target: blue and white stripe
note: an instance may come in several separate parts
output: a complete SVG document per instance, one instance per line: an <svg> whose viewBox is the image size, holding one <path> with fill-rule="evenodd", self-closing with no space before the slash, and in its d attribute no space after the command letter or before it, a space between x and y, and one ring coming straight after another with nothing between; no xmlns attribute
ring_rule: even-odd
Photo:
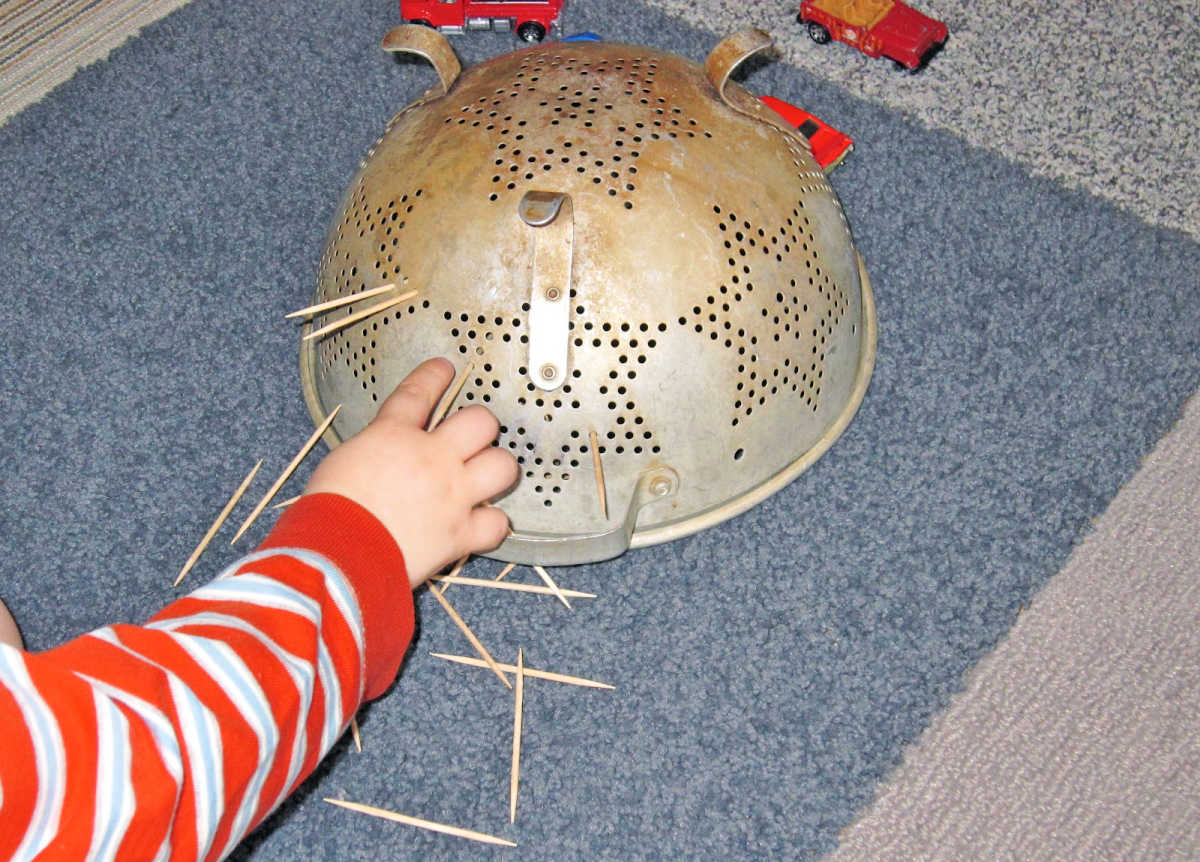
<svg viewBox="0 0 1200 862"><path fill-rule="evenodd" d="M224 778L220 729L216 717L205 707L191 690L174 675L169 675L169 687L176 707L184 745L191 767L192 786L195 800L195 825L198 849L197 858L202 860L208 853L216 830L224 814Z"/></svg>
<svg viewBox="0 0 1200 862"><path fill-rule="evenodd" d="M347 719L342 710L340 681L322 634L320 605L312 598L267 576L248 572L232 578L216 581L196 591L192 596L208 601L238 601L276 609L288 610L301 616L310 622L316 634L317 676L324 692L323 734L320 745L322 754L332 747ZM161 621L158 625L174 621Z"/></svg>
<svg viewBox="0 0 1200 862"><path fill-rule="evenodd" d="M224 814L224 778L220 729L216 717L173 672L121 642L112 629L101 629L91 634L120 648L164 674L174 703L183 751L191 768L190 772L195 808L195 825L198 847L197 859L207 855L217 828ZM178 744L160 745L160 752L180 751ZM152 732L166 732L158 721L150 724ZM150 714L154 710L145 710L142 715Z"/></svg>
<svg viewBox="0 0 1200 862"><path fill-rule="evenodd" d="M226 855L251 828L263 785L272 765L272 756L279 746L279 732L270 709L270 702L258 684L254 674L231 647L223 641L172 632L172 637L221 688L234 704L255 735L257 744L257 756L254 769L231 822L230 845L222 849L221 856ZM219 730L212 740L220 745Z"/></svg>
<svg viewBox="0 0 1200 862"><path fill-rule="evenodd" d="M112 700L97 689L92 689L97 721L97 751L95 809L91 844L86 859L91 862L114 859L133 816L137 803L132 781L130 725L127 718Z"/></svg>
<svg viewBox="0 0 1200 862"><path fill-rule="evenodd" d="M237 576L238 569L276 555L287 555L321 572L324 577L326 591L351 629L360 654L364 651L364 624L356 596L349 582L338 567L324 556L302 548L273 548L247 555L229 567L217 577L216 582Z"/></svg>
<svg viewBox="0 0 1200 862"><path fill-rule="evenodd" d="M245 570L254 563L279 555L286 555L320 572L323 576L325 589L352 633L360 661L359 686L356 700L361 700L365 689L365 638L362 614L354 591L339 568L325 557L305 549L289 548L274 548L248 555L227 568L212 582L192 593L194 597L206 600L246 601L266 607L290 610L307 618L321 631L320 606L310 597L267 576ZM330 749L350 719L342 710L341 683L322 639L318 655L319 678L326 694L325 703L324 733L321 742L322 755ZM232 588L235 592L221 592Z"/></svg>
<svg viewBox="0 0 1200 862"><path fill-rule="evenodd" d="M32 859L54 839L59 830L65 791L66 762L63 740L56 718L35 687L25 664L27 654L7 645L0 644L0 681L13 695L30 734L35 754L38 783L38 792L32 817L23 839L12 859L17 860Z"/></svg>
<svg viewBox="0 0 1200 862"><path fill-rule="evenodd" d="M83 674L79 676L91 685L98 697L102 696L114 704L120 704L136 715L149 732L165 768L171 776L175 790L175 807L177 807L183 782L183 759L178 739L169 717L151 703L98 679ZM103 629L92 633L99 638L129 652L117 639L112 629ZM162 845L154 860L167 859L170 851L170 834L164 834ZM102 736L99 741L102 748L107 744L116 744L116 740L107 740Z"/></svg>
<svg viewBox="0 0 1200 862"><path fill-rule="evenodd" d="M310 710L313 699L316 674L311 663L286 651L262 631L241 618L215 612L203 612L197 614L152 623L149 627L172 632L181 628L193 626L217 626L243 632L253 637L267 649L287 672L297 692L298 704L297 726L290 756L285 784L278 797L270 802L272 809L280 803L299 775L303 765L307 748L307 737L306 718Z"/></svg>
<svg viewBox="0 0 1200 862"><path fill-rule="evenodd" d="M93 688L115 702L123 705L136 714L146 726L155 742L165 767L179 787L183 780L183 761L181 749L170 717L151 703L111 684L84 674L78 674ZM110 644L144 661L144 657L130 649L119 640L113 629L108 627L91 632L91 636ZM147 661L160 670L161 666Z"/></svg>

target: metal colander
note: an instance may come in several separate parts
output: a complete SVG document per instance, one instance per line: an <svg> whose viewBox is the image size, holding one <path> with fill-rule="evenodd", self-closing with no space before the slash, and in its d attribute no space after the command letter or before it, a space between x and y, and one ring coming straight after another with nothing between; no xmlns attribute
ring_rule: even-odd
<svg viewBox="0 0 1200 862"><path fill-rule="evenodd" d="M491 557L524 563L563 564L598 560L697 531L741 512L785 486L830 446L858 408L873 367L875 326L870 288L838 200L802 137L728 76L742 60L771 44L761 31L740 32L716 46L703 68L680 57L637 46L581 42L537 46L499 57L463 72L444 38L424 27L401 27L387 34L385 49L416 53L432 61L441 83L394 117L350 184L320 262L317 303L390 283L418 291L412 299L304 345L301 360L305 397L315 421L344 405L326 438L331 446L362 429L397 383L427 356L444 355L474 366L455 404L484 403L501 421L499 444L515 453L522 469L519 484L500 504L515 532ZM595 433L608 512L601 507L591 441ZM377 301L372 299L331 314L331 321Z"/></svg>

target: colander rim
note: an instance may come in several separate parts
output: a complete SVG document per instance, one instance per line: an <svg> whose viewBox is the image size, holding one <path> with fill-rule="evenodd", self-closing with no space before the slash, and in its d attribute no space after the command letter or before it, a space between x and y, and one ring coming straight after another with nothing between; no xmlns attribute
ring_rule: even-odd
<svg viewBox="0 0 1200 862"><path fill-rule="evenodd" d="M877 324L873 292L862 255L855 251L861 287L863 339L854 385L844 407L822 436L798 458L773 476L726 503L672 522L645 529L635 529L630 540L629 549L652 546L699 532L741 514L787 486L825 453L842 434L855 415L865 397L874 368L876 354ZM299 360L302 390L305 402L315 426L319 426L329 415L320 402L316 386L317 340L302 340L313 329L311 320L303 326ZM331 424L322 438L331 451L343 441Z"/></svg>

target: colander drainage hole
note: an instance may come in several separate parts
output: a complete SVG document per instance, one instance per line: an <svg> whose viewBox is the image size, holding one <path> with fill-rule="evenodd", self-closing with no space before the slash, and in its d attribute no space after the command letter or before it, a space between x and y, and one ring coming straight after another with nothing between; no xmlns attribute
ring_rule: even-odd
<svg viewBox="0 0 1200 862"><path fill-rule="evenodd" d="M744 453L744 449L738 448L733 454L734 460L739 460L743 457Z"/></svg>

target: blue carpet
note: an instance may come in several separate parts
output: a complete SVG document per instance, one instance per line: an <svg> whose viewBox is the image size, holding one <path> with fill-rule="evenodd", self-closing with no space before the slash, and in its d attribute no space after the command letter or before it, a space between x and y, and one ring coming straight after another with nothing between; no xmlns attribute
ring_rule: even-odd
<svg viewBox="0 0 1200 862"><path fill-rule="evenodd" d="M528 663L612 681L615 693L531 684L526 698L520 817L506 825L511 699L486 673L441 664L426 652L470 650L427 595L419 601L420 633L397 686L360 716L366 751L360 756L343 740L313 779L237 852L240 859L454 858L508 852L522 859L812 858L827 850L882 777L1066 556L1200 384L1200 247L1183 235L1150 227L1107 204L1031 176L1019 167L784 66L757 66L746 85L804 106L855 137L857 149L833 177L873 280L880 324L877 371L859 416L827 456L789 488L742 516L701 534L595 565L557 571L560 584L600 594L570 613L553 601L458 591L456 606L501 659L524 647ZM174 595L170 581L232 489L259 456L268 475L279 471L312 429L297 382L298 333L281 315L309 300L326 229L346 183L387 119L434 80L426 65L392 60L377 44L397 18L393 5L196 0L0 128L0 271L4 272L0 513L5 551L0 587L35 650L115 620L142 620ZM574 0L569 26L702 58L721 35L692 30L637 3ZM320 802L335 795L511 837L518 851L496 851L349 814ZM453 40L465 64L514 47L511 37L480 33ZM191 577L200 584L235 554L218 543Z"/></svg>

